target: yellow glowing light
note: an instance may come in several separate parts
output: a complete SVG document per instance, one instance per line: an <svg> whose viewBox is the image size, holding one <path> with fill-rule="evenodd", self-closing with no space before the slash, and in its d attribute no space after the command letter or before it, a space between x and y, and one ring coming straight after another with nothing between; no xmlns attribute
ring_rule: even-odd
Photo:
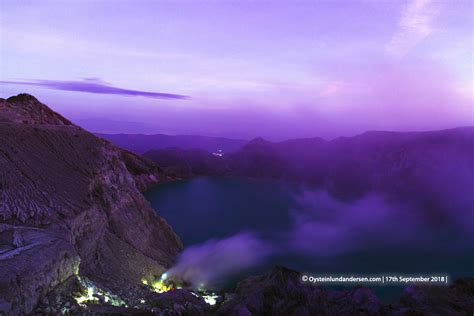
<svg viewBox="0 0 474 316"><path fill-rule="evenodd" d="M218 296L213 293L212 293L208 295L204 295L202 296L206 303L210 305L215 305L217 301Z"/></svg>
<svg viewBox="0 0 474 316"><path fill-rule="evenodd" d="M171 287L173 286L165 284L163 280L161 279L152 284L153 290L158 293L161 293L169 291L173 288Z"/></svg>
<svg viewBox="0 0 474 316"><path fill-rule="evenodd" d="M168 275L167 273L163 273L158 280L152 282L151 285L152 288L155 292L160 293L166 292L172 290L173 288L173 284L166 284L165 282L168 277ZM144 283L142 278L142 282L143 284L147 284L149 283Z"/></svg>
<svg viewBox="0 0 474 316"><path fill-rule="evenodd" d="M147 285L148 285L148 281L144 278L142 278L141 281L142 284Z"/></svg>
<svg viewBox="0 0 474 316"><path fill-rule="evenodd" d="M79 296L81 297L76 297L75 299L78 304L81 305L87 300L87 297L85 296Z"/></svg>
<svg viewBox="0 0 474 316"><path fill-rule="evenodd" d="M140 303L143 304L145 303L145 300L144 299L140 299Z"/></svg>
<svg viewBox="0 0 474 316"><path fill-rule="evenodd" d="M84 306L87 304L97 304L99 300L99 296L103 298L105 302L114 306L122 306L126 303L119 297L110 292L104 290L94 285L91 281L86 278L77 275L77 279L81 285L82 290L79 296L75 296L73 297L79 305Z"/></svg>
<svg viewBox="0 0 474 316"><path fill-rule="evenodd" d="M88 287L87 290L87 295L82 295L78 297L75 298L77 303L80 305L81 305L90 301L94 301L99 299L95 297L94 296L94 290L92 287Z"/></svg>

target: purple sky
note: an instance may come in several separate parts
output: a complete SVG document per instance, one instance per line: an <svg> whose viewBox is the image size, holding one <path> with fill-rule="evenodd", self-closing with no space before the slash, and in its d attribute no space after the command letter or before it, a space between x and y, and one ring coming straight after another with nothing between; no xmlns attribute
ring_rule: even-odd
<svg viewBox="0 0 474 316"><path fill-rule="evenodd" d="M17 1L1 1L0 60L1 98L27 91L72 120L93 131L102 132L194 134L247 138L261 136L275 140L295 137L352 135L367 130L427 130L474 124L473 111L473 17L474 8L471 1L439 1L421 0L399 1L147 1Z"/></svg>

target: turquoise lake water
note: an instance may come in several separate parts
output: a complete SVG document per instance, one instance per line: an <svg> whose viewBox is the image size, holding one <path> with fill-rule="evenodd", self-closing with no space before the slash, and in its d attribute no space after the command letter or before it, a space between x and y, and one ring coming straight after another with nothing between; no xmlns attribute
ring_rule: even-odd
<svg viewBox="0 0 474 316"><path fill-rule="evenodd" d="M369 275L388 274L392 273L414 275L419 274L426 275L435 274L448 275L451 280L457 277L474 275L474 256L471 252L452 250L462 237L457 235L455 231L437 229L421 231L408 243L410 247L405 244L399 246L391 240L393 232L387 232L387 237L382 233L373 239L390 240L386 247L374 246L369 237L364 247L357 247L333 254L320 255L306 251L296 251L286 244L284 240L290 232L295 231L295 210L302 212L301 199L302 189L298 186L276 181L269 181L223 178L203 178L168 183L153 188L144 194L153 207L173 228L180 237L185 247L202 243L210 239L221 239L243 232L251 232L263 240L289 248L268 257L261 263L233 277L238 278L265 271L276 265L283 265L299 271L304 271L314 274L338 274ZM384 301L394 301L401 293L402 285L381 285L372 287ZM440 247L426 247L426 242L430 240L429 234L435 234L432 238ZM319 213L317 203L313 212ZM344 221L337 221L338 225L344 225ZM388 224L377 222L378 226ZM357 237L357 231L350 236ZM400 224L405 221L401 217ZM329 236L328 243L332 242ZM314 240L315 245L319 240Z"/></svg>

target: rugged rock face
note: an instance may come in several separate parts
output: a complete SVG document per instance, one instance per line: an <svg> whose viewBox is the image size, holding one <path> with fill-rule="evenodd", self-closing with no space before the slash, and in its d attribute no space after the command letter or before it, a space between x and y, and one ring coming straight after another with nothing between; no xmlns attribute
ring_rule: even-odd
<svg viewBox="0 0 474 316"><path fill-rule="evenodd" d="M60 235L45 229L31 227L0 224L0 311L9 312L16 314L31 311L36 305L39 299L76 272L79 268L80 258L72 244L68 242Z"/></svg>
<svg viewBox="0 0 474 316"><path fill-rule="evenodd" d="M160 274L171 265L182 246L179 239L168 224L156 214L138 190L154 182L164 181L168 178L156 165L131 153L125 152L71 123L29 95L23 94L0 101L0 310L16 313L29 313L43 296L51 289L71 276L76 271L103 286L127 298L130 289L138 286L141 278L154 274Z"/></svg>
<svg viewBox="0 0 474 316"><path fill-rule="evenodd" d="M73 125L71 122L44 105L39 103L37 99L30 95L26 94L19 94L19 95L10 97L6 100L0 98L0 108L1 112L0 117L0 122L11 122L29 124L67 125L69 126Z"/></svg>
<svg viewBox="0 0 474 316"><path fill-rule="evenodd" d="M121 158L124 162L127 169L134 178L136 186L138 187L140 191L145 191L151 186L157 183L160 183L177 179L171 175L163 170L152 161L144 157L138 155L127 150L121 149Z"/></svg>

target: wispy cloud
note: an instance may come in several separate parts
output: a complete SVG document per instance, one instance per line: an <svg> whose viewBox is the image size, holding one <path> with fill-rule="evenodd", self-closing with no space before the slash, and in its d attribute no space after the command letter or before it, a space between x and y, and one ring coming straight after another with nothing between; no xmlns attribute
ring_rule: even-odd
<svg viewBox="0 0 474 316"><path fill-rule="evenodd" d="M421 41L433 32L432 21L438 12L433 6L431 0L414 0L407 4L402 13L402 15L399 21L397 30L392 37L386 48L387 52L391 55L397 58L401 58L404 56Z"/></svg>
<svg viewBox="0 0 474 316"><path fill-rule="evenodd" d="M188 96L176 94L135 90L115 87L95 78L89 78L82 81L71 81L49 80L14 81L0 81L0 83L5 84L25 85L32 86L42 87L57 90L71 91L102 94L110 94L128 96L139 96L151 98L170 99L185 99L189 98Z"/></svg>

